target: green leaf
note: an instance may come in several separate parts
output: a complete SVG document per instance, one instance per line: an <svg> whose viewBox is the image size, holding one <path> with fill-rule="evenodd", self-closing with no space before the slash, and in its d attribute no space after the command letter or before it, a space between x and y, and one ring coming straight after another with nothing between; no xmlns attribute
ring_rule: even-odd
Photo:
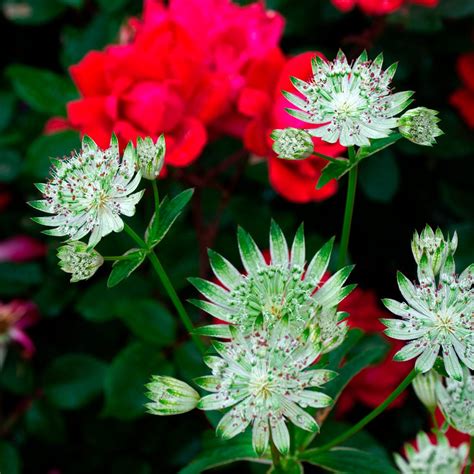
<svg viewBox="0 0 474 474"><path fill-rule="evenodd" d="M15 97L12 93L8 92L0 92L0 132L6 129L10 123L12 118L15 105Z"/></svg>
<svg viewBox="0 0 474 474"><path fill-rule="evenodd" d="M18 263L2 262L0 265L0 295L15 296L26 290L32 286L40 284L42 280L42 276L41 267L36 263Z"/></svg>
<svg viewBox="0 0 474 474"><path fill-rule="evenodd" d="M58 409L50 404L47 400L41 399L33 402L26 413L25 420L26 429L31 435L48 443L54 444L58 444L65 441L64 440L66 430L64 420Z"/></svg>
<svg viewBox="0 0 474 474"><path fill-rule="evenodd" d="M146 251L143 249L129 249L123 256L128 258L125 260L118 260L114 262L113 267L108 279L107 284L108 288L111 288L117 285L123 280L127 278L142 264L146 257Z"/></svg>
<svg viewBox="0 0 474 474"><path fill-rule="evenodd" d="M120 306L118 314L130 330L137 336L147 342L153 343L159 346L165 346L174 342L176 334L176 319L163 305L154 300L148 299L146 300L133 301Z"/></svg>
<svg viewBox="0 0 474 474"><path fill-rule="evenodd" d="M187 380L191 380L199 376L206 374L208 370L203 361L202 355L195 345L192 341L187 341L180 345L174 352L174 362L179 372L180 378Z"/></svg>
<svg viewBox="0 0 474 474"><path fill-rule="evenodd" d="M474 2L471 2L463 0L441 0L437 9L439 13L443 16L447 18L462 18L467 16L474 15Z"/></svg>
<svg viewBox="0 0 474 474"><path fill-rule="evenodd" d="M118 11L122 9L126 6L129 1L130 0L116 0L112 1L108 0L97 0L98 3L100 7L104 10L108 12L114 12Z"/></svg>
<svg viewBox="0 0 474 474"><path fill-rule="evenodd" d="M25 2L4 2L3 11L5 17L14 22L20 24L33 25L37 25L49 22L61 14L65 9L65 5L63 5L57 0L29 0Z"/></svg>
<svg viewBox="0 0 474 474"><path fill-rule="evenodd" d="M73 150L80 149L80 140L78 132L74 131L64 131L48 135L42 135L33 141L26 152L25 173L29 174L33 179L43 180L48 176L51 165L51 158L61 157Z"/></svg>
<svg viewBox="0 0 474 474"><path fill-rule="evenodd" d="M20 155L18 151L10 149L4 149L0 151L0 182L10 182L14 180L18 175L21 169L23 163Z"/></svg>
<svg viewBox="0 0 474 474"><path fill-rule="evenodd" d="M21 356L19 351L15 350L8 350L6 359L1 371L0 372L0 386L5 389L19 395L26 395L32 393L34 386L34 377L32 368L30 363L24 360Z"/></svg>
<svg viewBox="0 0 474 474"><path fill-rule="evenodd" d="M145 384L149 382L151 375L172 375L173 371L172 367L157 350L156 346L139 342L133 342L120 352L114 359L108 370L105 381L105 400L104 415L111 416L123 420L130 420L145 414L145 405L148 400L145 396Z"/></svg>
<svg viewBox="0 0 474 474"><path fill-rule="evenodd" d="M77 409L87 404L102 392L104 379L107 367L105 363L89 355L76 353L78 354L67 354L59 357L47 368L44 377L44 391L48 400L57 407L63 409Z"/></svg>
<svg viewBox="0 0 474 474"><path fill-rule="evenodd" d="M23 100L33 109L39 112L49 115L64 115L66 111L65 106L68 101L77 98L77 92L71 81L67 78L56 74L50 71L21 65L13 65L7 68L7 75L12 82L14 88L19 97Z"/></svg>
<svg viewBox="0 0 474 474"><path fill-rule="evenodd" d="M159 212L159 218L157 222L156 215L153 216L147 229L145 235L146 243L151 247L155 246L161 241L175 221L182 212L184 208L188 203L193 195L194 189L190 188L182 192L170 201L165 197L160 205Z"/></svg>
<svg viewBox="0 0 474 474"><path fill-rule="evenodd" d="M346 173L351 169L351 165L348 159L341 158L336 158L336 161L332 161L327 164L323 169L320 177L316 186L316 189L320 189L330 181L334 179L338 180Z"/></svg>
<svg viewBox="0 0 474 474"><path fill-rule="evenodd" d="M385 203L391 201L398 189L400 177L399 167L393 154L386 150L370 160L365 161L360 167L360 172L359 177L360 185L365 195L372 200Z"/></svg>
<svg viewBox="0 0 474 474"><path fill-rule="evenodd" d="M304 452L300 455L300 459L328 470L332 472L352 474L378 474L382 473L387 474L394 474L398 472L393 466L384 460L370 453L353 448L343 447L339 447L326 451L320 452L316 449L312 449Z"/></svg>
<svg viewBox="0 0 474 474"><path fill-rule="evenodd" d="M20 474L21 470L21 461L18 453L16 449L13 445L6 441L0 440L0 474Z"/></svg>
<svg viewBox="0 0 474 474"><path fill-rule="evenodd" d="M385 138L371 140L371 144L368 146L359 148L354 161L358 162L390 146L399 140L402 136L398 133L394 133Z"/></svg>
<svg viewBox="0 0 474 474"><path fill-rule="evenodd" d="M200 454L187 466L179 471L179 474L197 474L210 469L239 461L250 461L260 459L253 450L250 436L246 433L231 440L223 440L217 439L206 449Z"/></svg>

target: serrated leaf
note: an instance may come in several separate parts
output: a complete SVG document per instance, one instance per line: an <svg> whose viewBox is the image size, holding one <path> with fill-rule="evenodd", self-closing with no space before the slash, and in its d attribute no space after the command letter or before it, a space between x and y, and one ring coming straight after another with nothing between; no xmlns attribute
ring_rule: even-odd
<svg viewBox="0 0 474 474"><path fill-rule="evenodd" d="M401 134L397 133L393 133L387 137L379 139L372 139L370 146L360 147L356 154L355 161L356 163L390 146L396 142L401 138Z"/></svg>
<svg viewBox="0 0 474 474"><path fill-rule="evenodd" d="M103 381L105 376L107 365L100 360L86 354L75 353L61 356L53 361L53 363L46 369L44 377L43 384L45 395L49 401L57 407L63 409L76 409L85 405L101 393L103 388Z"/></svg>
<svg viewBox="0 0 474 474"><path fill-rule="evenodd" d="M164 237L190 200L195 190L191 188L182 192L169 201L166 197L160 204L158 220L156 214L154 214L149 224L145 234L146 243L151 247L156 246Z"/></svg>
<svg viewBox="0 0 474 474"><path fill-rule="evenodd" d="M111 288L119 284L123 280L127 278L142 264L146 257L146 251L143 249L129 249L123 256L128 258L125 260L119 260L115 261L107 282L107 286Z"/></svg>
<svg viewBox="0 0 474 474"><path fill-rule="evenodd" d="M336 161L332 161L327 164L323 169L320 177L316 186L316 189L320 189L330 181L334 179L338 180L339 179L350 170L351 166L349 160L341 158L335 158Z"/></svg>

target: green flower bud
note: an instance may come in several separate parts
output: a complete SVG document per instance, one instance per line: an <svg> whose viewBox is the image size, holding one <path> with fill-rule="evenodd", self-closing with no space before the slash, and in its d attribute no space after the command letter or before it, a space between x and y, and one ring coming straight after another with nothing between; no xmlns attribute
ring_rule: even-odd
<svg viewBox="0 0 474 474"><path fill-rule="evenodd" d="M431 146L436 143L436 138L444 133L442 131L437 125L440 120L437 116L440 112L423 107L418 107L407 111L399 118L399 130L402 136L416 144L424 146Z"/></svg>
<svg viewBox="0 0 474 474"><path fill-rule="evenodd" d="M413 388L416 394L419 399L426 407L430 412L434 412L437 406L436 387L439 380L441 380L441 377L436 371L432 370L424 374L420 374L412 381Z"/></svg>
<svg viewBox="0 0 474 474"><path fill-rule="evenodd" d="M98 252L93 249L89 249L86 243L79 241L72 241L60 247L57 252L57 255L59 259L59 266L64 272L72 274L71 282L77 282L82 280L86 280L92 277L105 260L103 258Z"/></svg>
<svg viewBox="0 0 474 474"><path fill-rule="evenodd" d="M191 387L187 384L175 378L167 376L153 376L151 382L145 386L150 390L146 395L153 401L145 405L149 413L162 416L185 413L192 410L196 407L200 397L198 393Z"/></svg>
<svg viewBox="0 0 474 474"><path fill-rule="evenodd" d="M148 180L155 180L159 175L163 166L165 157L166 147L164 135L162 134L157 140L155 144L149 136L144 139L139 137L137 140L137 155L141 173L143 177Z"/></svg>
<svg viewBox="0 0 474 474"><path fill-rule="evenodd" d="M314 147L311 135L307 131L296 128L288 128L284 129L279 129L273 130L271 137L274 141L273 145L273 149L279 158L291 160L300 160L310 157L314 150Z"/></svg>

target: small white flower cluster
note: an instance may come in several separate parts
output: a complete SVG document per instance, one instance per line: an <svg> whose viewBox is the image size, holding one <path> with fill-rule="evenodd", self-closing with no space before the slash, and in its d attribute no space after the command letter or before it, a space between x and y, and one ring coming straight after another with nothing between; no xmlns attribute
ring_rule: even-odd
<svg viewBox="0 0 474 474"><path fill-rule="evenodd" d="M418 107L407 111L399 118L399 131L401 135L416 144L424 146L431 146L436 143L436 137L443 135L442 130L437 126L440 121L438 116L439 112L434 110L423 107Z"/></svg>
<svg viewBox="0 0 474 474"><path fill-rule="evenodd" d="M323 408L331 405L331 398L315 389L333 378L336 374L332 371L310 368L320 355L336 347L344 339L347 329L343 314L337 311L337 305L354 287L344 286L352 267L344 268L325 281L333 241L327 242L306 266L304 234L302 227L297 231L291 251L279 226L272 222L270 234L270 258L268 263L250 235L240 228L238 234L238 242L245 273L241 273L223 257L213 251L209 251L210 263L219 284L196 278L190 280L207 300L192 301L200 308L227 324L217 324L200 328L201 333L223 339L212 341L216 355L206 355L204 360L213 373L194 380L198 386L211 393L196 401L191 396L183 405L183 412L188 411L190 403L204 410L230 409L222 418L216 432L226 439L234 437L251 425L254 451L260 455L266 451L271 440L282 454L289 453L290 439L287 423L290 422L305 430L318 431L318 423L304 408ZM169 411L153 409L154 414L168 415Z"/></svg>

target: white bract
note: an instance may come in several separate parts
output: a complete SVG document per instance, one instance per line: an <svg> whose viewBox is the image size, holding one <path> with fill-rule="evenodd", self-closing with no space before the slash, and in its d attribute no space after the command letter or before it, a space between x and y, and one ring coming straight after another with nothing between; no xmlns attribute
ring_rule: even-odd
<svg viewBox="0 0 474 474"><path fill-rule="evenodd" d="M436 137L444 134L437 124L441 121L437 116L439 112L434 110L423 107L418 107L407 111L399 118L399 130L402 136L416 144L424 146L431 146L436 143Z"/></svg>
<svg viewBox="0 0 474 474"><path fill-rule="evenodd" d="M196 383L204 389L213 393L202 398L197 407L204 410L218 410L232 407L222 418L217 427L217 433L226 439L232 438L252 425L253 447L258 454L262 454L268 447L270 436L278 450L283 454L289 453L290 439L286 422L288 421L305 430L316 432L319 428L314 418L302 408L307 407L321 408L331 405L332 401L330 397L312 389L321 385L332 379L337 374L327 370L306 370L320 354L321 347L315 330L308 329L298 337L290 336L287 318L283 318L270 327L265 328L258 321L253 332L243 332L231 327L232 340L226 343L214 341L214 347L218 354L204 357L205 362L212 370L212 375L196 379Z"/></svg>
<svg viewBox="0 0 474 474"><path fill-rule="evenodd" d="M265 325L272 325L284 318L288 318L290 334L298 336L306 327L311 326L318 330L324 351L332 349L343 340L347 330L347 325L343 320L347 313L337 312L337 306L353 289L355 285L343 286L353 267L346 266L324 282L332 250L333 240L325 244L306 265L304 234L302 226L298 229L290 252L283 233L278 225L272 222L270 234L270 262L266 263L265 258L250 235L240 228L238 232L238 244L245 273L240 272L222 256L213 251L209 251L210 263L216 277L223 286L198 278L189 279L208 301L192 300L194 304L214 317L239 327L241 331L253 331L256 319L262 317ZM228 333L218 325L210 326L207 335L228 337Z"/></svg>
<svg viewBox="0 0 474 474"><path fill-rule="evenodd" d="M440 380L437 385L437 394L440 408L447 422L458 431L474 436L474 376L470 374L468 369L464 369L464 379L460 382L451 378L447 378L444 383Z"/></svg>
<svg viewBox="0 0 474 474"><path fill-rule="evenodd" d="M314 150L314 146L311 135L306 131L301 129L289 127L285 129L277 129L273 130L271 137L274 141L272 148L279 158L291 160L300 160L311 156Z"/></svg>
<svg viewBox="0 0 474 474"><path fill-rule="evenodd" d="M427 372L432 368L438 355L442 355L446 372L455 379L460 381L463 377L463 365L474 370L474 288L474 264L470 265L461 275L456 275L453 255L449 253L440 271L439 278L435 278L428 254L423 253L418 266L418 285L413 284L401 273L397 274L398 284L406 303L400 303L391 299L384 300L385 306L393 313L401 317L401 319L385 319L381 320L388 328L384 331L387 335L396 339L411 341L395 355L394 359L402 361L418 357L415 366L420 372Z"/></svg>
<svg viewBox="0 0 474 474"><path fill-rule="evenodd" d="M45 199L30 202L30 206L53 216L33 218L37 223L55 228L44 232L54 236L68 236L70 240L79 240L91 232L88 245L91 249L105 236L112 232L120 232L125 227L120 215L133 216L135 212L135 206L143 195L143 191L134 193L141 180L141 173L137 169L137 160L135 151L131 143L126 148L121 159L117 139L113 135L108 149L102 150L87 136L83 138L81 151L68 158L56 161L51 173L51 179L45 184L36 184Z"/></svg>
<svg viewBox="0 0 474 474"><path fill-rule="evenodd" d="M93 249L88 249L86 243L79 241L72 241L58 248L57 254L59 259L59 266L64 272L72 274L71 282L75 282L88 279L92 277L105 260L103 258L98 252Z"/></svg>
<svg viewBox="0 0 474 474"><path fill-rule="evenodd" d="M293 84L302 96L283 91L285 96L297 109L287 109L289 114L307 123L320 124L320 127L308 130L310 134L330 143L340 142L344 146L369 146L371 139L387 138L398 125L397 114L404 110L411 102L412 91L393 93L391 83L396 70L396 64L391 65L386 71L382 69L383 57L381 53L374 61L368 60L366 51L351 65L341 50L334 61L326 61L317 56L312 61L312 76L308 83L298 78L291 78Z"/></svg>
<svg viewBox="0 0 474 474"><path fill-rule="evenodd" d="M164 135L162 134L155 143L153 141L149 136L144 139L137 137L137 148L136 146L138 160L141 172L144 179L151 180L155 180L159 175L163 166L166 152L166 147Z"/></svg>
<svg viewBox="0 0 474 474"><path fill-rule="evenodd" d="M461 473L469 449L467 443L462 444L456 448L450 446L447 438L443 435L438 435L436 443L431 443L426 433L421 432L416 438L418 450L409 444L405 445L406 460L398 454L395 454L395 461L402 474L450 474Z"/></svg>
<svg viewBox="0 0 474 474"><path fill-rule="evenodd" d="M414 379L412 383L414 391L419 399L426 407L430 412L434 412L437 406L437 402L436 391L438 381L441 380L441 376L434 370L430 370L430 371L424 374L418 374Z"/></svg>

